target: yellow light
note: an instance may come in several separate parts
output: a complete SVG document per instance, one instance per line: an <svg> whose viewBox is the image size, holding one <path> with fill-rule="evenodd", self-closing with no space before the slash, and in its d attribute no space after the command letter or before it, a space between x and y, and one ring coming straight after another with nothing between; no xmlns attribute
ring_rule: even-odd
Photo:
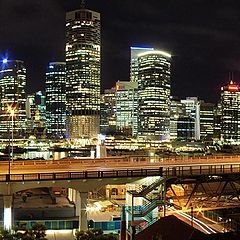
<svg viewBox="0 0 240 240"><path fill-rule="evenodd" d="M197 212L200 212L198 213L202 212L202 208L200 206L198 209L197 207Z"/></svg>
<svg viewBox="0 0 240 240"><path fill-rule="evenodd" d="M10 112L10 116L12 116L13 118L14 114L14 110L13 108Z"/></svg>
<svg viewBox="0 0 240 240"><path fill-rule="evenodd" d="M153 51L147 51L143 53L138 54L138 57L140 57L151 54L157 54L162 55L166 57L171 58L171 54L168 53L163 51L155 50Z"/></svg>
<svg viewBox="0 0 240 240"><path fill-rule="evenodd" d="M13 108L10 106L7 107L7 112L11 113L10 114L10 116L14 116L15 115L14 111L15 113L15 108Z"/></svg>

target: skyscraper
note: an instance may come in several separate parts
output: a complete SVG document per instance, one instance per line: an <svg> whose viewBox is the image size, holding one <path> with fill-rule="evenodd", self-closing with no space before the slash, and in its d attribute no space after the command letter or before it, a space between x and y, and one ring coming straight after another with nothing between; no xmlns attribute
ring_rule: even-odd
<svg viewBox="0 0 240 240"><path fill-rule="evenodd" d="M172 97L171 96L170 111L170 139L172 140L177 139L178 131L178 127L177 129L178 123L179 118L185 117L186 115L186 109L184 104L180 102L180 100L176 98Z"/></svg>
<svg viewBox="0 0 240 240"><path fill-rule="evenodd" d="M35 111L34 122L34 135L38 138L45 138L46 136L46 96L45 92L39 91L34 94L35 95L36 113Z"/></svg>
<svg viewBox="0 0 240 240"><path fill-rule="evenodd" d="M171 54L161 51L153 50L151 51L147 51L138 55L138 136L145 139L149 139L168 140L170 136L170 89L171 67Z"/></svg>
<svg viewBox="0 0 240 240"><path fill-rule="evenodd" d="M224 85L221 89L221 138L224 143L229 144L239 144L240 142L240 89L239 85L235 84L231 81L230 83L225 86Z"/></svg>
<svg viewBox="0 0 240 240"><path fill-rule="evenodd" d="M100 123L100 130L101 134L105 135L108 134L114 134L116 131L116 89L114 88L110 88L112 89L106 89L102 95L101 93L101 107L100 112L101 110Z"/></svg>
<svg viewBox="0 0 240 240"><path fill-rule="evenodd" d="M196 140L200 140L200 102L197 97L188 97L185 99L180 101L185 105L186 109L186 115L194 119L194 129L195 129L194 133L194 137Z"/></svg>
<svg viewBox="0 0 240 240"><path fill-rule="evenodd" d="M91 138L95 138L99 132L100 114L100 65L101 56L100 54L101 38L100 14L96 12L83 8L73 11L67 13L66 18L66 99L67 121L67 139Z"/></svg>
<svg viewBox="0 0 240 240"><path fill-rule="evenodd" d="M35 98L36 110L36 114L34 115L38 115L35 117L35 121L39 121L40 125L43 127L47 126L46 125L46 93L41 91L39 91L35 93Z"/></svg>
<svg viewBox="0 0 240 240"><path fill-rule="evenodd" d="M118 81L116 84L116 117L117 115L116 124L117 131L129 136L136 136L137 134L137 102L137 82L122 81Z"/></svg>
<svg viewBox="0 0 240 240"><path fill-rule="evenodd" d="M48 135L54 137L64 137L66 133L66 66L65 62L51 62L48 66L46 76L46 126Z"/></svg>
<svg viewBox="0 0 240 240"><path fill-rule="evenodd" d="M14 110L14 118L13 116L14 125L13 130L16 135L20 135L24 133L26 128L26 69L23 61L15 60L4 60L0 62L0 102L1 106L0 117L0 130L1 134L6 134L9 128L10 114L10 109Z"/></svg>
<svg viewBox="0 0 240 240"><path fill-rule="evenodd" d="M200 136L201 140L209 141L213 138L214 128L214 116L215 108L214 104L210 103L205 103L204 101L200 101Z"/></svg>
<svg viewBox="0 0 240 240"><path fill-rule="evenodd" d="M131 52L130 67L130 81L133 82L137 82L138 80L138 55L147 51L153 51L154 49L155 48L143 47L132 47L130 48Z"/></svg>
<svg viewBox="0 0 240 240"><path fill-rule="evenodd" d="M34 134L34 125L35 115L37 110L36 106L35 95L33 94L28 94L26 98L26 115L27 119L26 124L26 134L29 136Z"/></svg>

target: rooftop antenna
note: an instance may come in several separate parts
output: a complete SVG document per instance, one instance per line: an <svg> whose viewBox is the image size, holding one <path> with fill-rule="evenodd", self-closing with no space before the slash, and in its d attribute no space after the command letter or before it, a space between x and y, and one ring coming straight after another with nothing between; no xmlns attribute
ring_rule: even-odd
<svg viewBox="0 0 240 240"><path fill-rule="evenodd" d="M233 84L233 72L229 72L229 78L230 84Z"/></svg>
<svg viewBox="0 0 240 240"><path fill-rule="evenodd" d="M80 5L81 9L85 9L85 4L86 6L85 0L81 0L81 4Z"/></svg>

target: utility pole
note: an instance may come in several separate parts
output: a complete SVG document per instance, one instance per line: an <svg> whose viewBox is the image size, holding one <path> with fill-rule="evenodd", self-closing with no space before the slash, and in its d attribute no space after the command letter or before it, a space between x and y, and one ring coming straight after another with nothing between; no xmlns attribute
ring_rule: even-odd
<svg viewBox="0 0 240 240"><path fill-rule="evenodd" d="M121 223L121 229L120 234L121 238L119 239L124 240L126 240L126 210L124 204L122 207Z"/></svg>

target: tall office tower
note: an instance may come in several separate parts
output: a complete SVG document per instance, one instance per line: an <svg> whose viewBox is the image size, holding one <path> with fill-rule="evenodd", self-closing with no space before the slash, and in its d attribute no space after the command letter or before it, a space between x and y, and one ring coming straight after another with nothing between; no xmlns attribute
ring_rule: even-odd
<svg viewBox="0 0 240 240"><path fill-rule="evenodd" d="M13 126L14 135L17 136L24 134L26 127L25 125L26 121L26 92L25 94L26 86L26 69L23 61L15 60L3 60L0 64L0 97L1 95L0 102L1 106L0 117L0 130L1 134L6 135L11 124L10 108L14 111L13 122Z"/></svg>
<svg viewBox="0 0 240 240"><path fill-rule="evenodd" d="M218 103L214 110L214 123L213 140L215 142L219 142L221 139L221 112L222 112L221 109L221 103Z"/></svg>
<svg viewBox="0 0 240 240"><path fill-rule="evenodd" d="M177 139L178 130L177 125L178 127L178 121L180 117L185 117L186 115L186 110L185 106L179 99L172 97L171 96L170 111L170 139L172 140Z"/></svg>
<svg viewBox="0 0 240 240"><path fill-rule="evenodd" d="M236 84L234 84L231 80L230 84L225 85L221 89L221 137L223 142L227 144L239 144L240 142L240 86Z"/></svg>
<svg viewBox="0 0 240 240"><path fill-rule="evenodd" d="M141 47L130 47L131 52L130 69L130 81L133 82L138 82L138 55L147 51L151 51L155 50L153 48Z"/></svg>
<svg viewBox="0 0 240 240"><path fill-rule="evenodd" d="M169 140L170 136L170 89L171 67L171 54L161 51L147 51L138 55L138 136L147 139Z"/></svg>
<svg viewBox="0 0 240 240"><path fill-rule="evenodd" d="M214 112L215 108L214 104L210 103L205 103L204 101L200 101L200 139L206 141L211 141L213 137L214 127Z"/></svg>
<svg viewBox="0 0 240 240"><path fill-rule="evenodd" d="M34 96L34 94L28 94L26 98L26 113L27 119L34 119L35 114L36 110L35 94Z"/></svg>
<svg viewBox="0 0 240 240"><path fill-rule="evenodd" d="M100 116L100 69L101 61L100 48L101 44L100 27L100 14L96 12L83 8L75 11L68 12L66 16L66 90L67 130L67 138L71 140L76 140L82 138L88 139L97 137L99 132Z"/></svg>
<svg viewBox="0 0 240 240"><path fill-rule="evenodd" d="M46 76L46 128L48 136L60 138L65 136L66 132L66 62L51 62L48 66Z"/></svg>
<svg viewBox="0 0 240 240"><path fill-rule="evenodd" d="M138 107L137 100L137 89L138 83L136 82L122 81L118 81L116 84L116 117L117 115L116 125L117 131L125 135L130 136L136 136L137 134L137 129L138 125L137 120L137 105Z"/></svg>
<svg viewBox="0 0 240 240"><path fill-rule="evenodd" d="M37 137L41 138L45 138L46 136L46 97L45 92L39 91L35 93L35 98L36 110L34 120L34 135Z"/></svg>
<svg viewBox="0 0 240 240"><path fill-rule="evenodd" d="M181 103L185 104L186 110L186 115L187 115L194 119L194 126L195 130L194 137L196 140L200 140L200 102L197 97L187 97L186 99L182 100L181 99Z"/></svg>
<svg viewBox="0 0 240 240"><path fill-rule="evenodd" d="M26 115L27 119L26 124L26 131L27 135L31 135L34 134L34 123L36 111L37 111L36 106L35 95L33 94L29 94L31 95L27 95L26 102Z"/></svg>
<svg viewBox="0 0 240 240"><path fill-rule="evenodd" d="M35 115L35 121L39 121L42 123L40 124L46 126L46 96L45 92L39 91L35 93L36 112Z"/></svg>
<svg viewBox="0 0 240 240"><path fill-rule="evenodd" d="M40 91L37 92L33 94L27 95L26 104L26 111L27 121L26 125L28 135L34 135L38 137L44 138L46 133L46 98L44 93Z"/></svg>
<svg viewBox="0 0 240 240"><path fill-rule="evenodd" d="M100 133L105 135L110 134L114 134L116 131L116 94L115 96L116 89L114 88L110 88L112 89L106 89L103 94L101 94L100 113Z"/></svg>

